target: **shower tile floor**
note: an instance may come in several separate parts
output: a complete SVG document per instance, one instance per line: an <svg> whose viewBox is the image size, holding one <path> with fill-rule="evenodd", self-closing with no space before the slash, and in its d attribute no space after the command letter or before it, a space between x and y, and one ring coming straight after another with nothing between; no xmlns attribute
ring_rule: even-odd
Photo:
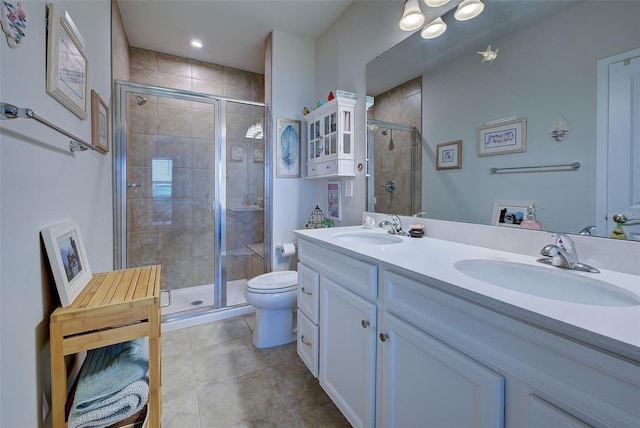
<svg viewBox="0 0 640 428"><path fill-rule="evenodd" d="M161 424L163 428L195 428L283 426L290 427L350 427L348 422L325 393L297 355L295 343L264 349L255 348L250 340L256 316L252 314L163 333L162 338L162 401L163 405Z"/></svg>
<svg viewBox="0 0 640 428"><path fill-rule="evenodd" d="M211 283L206 285L202 285L173 290L171 292L171 305L161 308L161 315L167 315L197 309L201 307L213 306L214 294L214 287ZM247 303L244 295L244 290L247 280L245 279L228 281L227 286L227 306L234 306ZM168 297L166 293L161 293L161 306L168 304Z"/></svg>

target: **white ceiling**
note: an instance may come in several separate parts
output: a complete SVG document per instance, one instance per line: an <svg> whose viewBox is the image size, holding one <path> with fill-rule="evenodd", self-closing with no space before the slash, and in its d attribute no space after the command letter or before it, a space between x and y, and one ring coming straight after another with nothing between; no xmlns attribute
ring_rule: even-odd
<svg viewBox="0 0 640 428"><path fill-rule="evenodd" d="M268 34L275 29L316 40L350 4L352 0L204 0L197 1L185 0L118 0L126 32L131 46L167 53L259 73L264 73L264 41ZM205 43L202 49L192 48L189 43L193 37Z"/></svg>

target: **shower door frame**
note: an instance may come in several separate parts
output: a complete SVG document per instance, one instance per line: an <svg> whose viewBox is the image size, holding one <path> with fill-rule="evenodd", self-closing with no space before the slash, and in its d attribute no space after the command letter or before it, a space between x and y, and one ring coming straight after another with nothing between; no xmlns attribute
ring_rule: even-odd
<svg viewBox="0 0 640 428"><path fill-rule="evenodd" d="M366 190L367 188L366 205L367 211L371 212L375 212L375 144L374 136L376 127L411 133L411 146L413 149L411 153L411 207L412 215L422 210L416 204L415 190L421 179L421 171L418 175L419 159L418 152L420 148L418 135L420 131L414 126L401 124L371 119L367 119L366 156L366 161L367 165L366 172Z"/></svg>
<svg viewBox="0 0 640 428"><path fill-rule="evenodd" d="M201 102L214 105L215 176L213 194L214 228L214 311L227 309L227 288L226 213L227 209L226 194L226 109L227 102L231 102L264 108L265 138L265 160L270 146L267 132L268 106L263 103L228 98L201 93L119 80L115 80L114 122L114 141L113 186L115 190L114 211L114 259L115 269L123 269L127 267L127 169L126 160L127 124L126 117L128 92L152 96L163 96L181 100ZM270 163L265 161L264 169L265 178L264 199L264 249L271 247L270 222L266 221L271 211L267 201L271 201L270 190L267 179L270 175ZM265 272L270 271L270 257L265 257ZM163 282L160 288L164 288Z"/></svg>

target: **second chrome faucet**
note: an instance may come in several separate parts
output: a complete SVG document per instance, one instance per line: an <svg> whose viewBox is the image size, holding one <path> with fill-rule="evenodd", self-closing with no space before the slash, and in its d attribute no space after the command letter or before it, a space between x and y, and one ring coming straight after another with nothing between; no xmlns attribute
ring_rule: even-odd
<svg viewBox="0 0 640 428"><path fill-rule="evenodd" d="M556 238L556 243L544 246L540 252L544 257L537 260L538 262L552 265L553 266L586 272L595 273L599 273L599 270L586 264L579 262L579 261L573 240L568 235L561 233L552 233L550 235Z"/></svg>
<svg viewBox="0 0 640 428"><path fill-rule="evenodd" d="M398 235L407 235L407 232L402 230L402 224L400 219L397 215L393 214L391 216L391 221L385 220L381 221L378 226L383 228L388 226L389 228L388 233Z"/></svg>

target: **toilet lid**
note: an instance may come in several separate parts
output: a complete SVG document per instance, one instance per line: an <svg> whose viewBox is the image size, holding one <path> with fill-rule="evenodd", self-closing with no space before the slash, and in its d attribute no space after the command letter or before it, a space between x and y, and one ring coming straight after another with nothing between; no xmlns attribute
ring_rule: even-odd
<svg viewBox="0 0 640 428"><path fill-rule="evenodd" d="M297 271L278 271L276 272L272 272L260 275L252 279L247 282L247 288L254 292L260 292L264 293L289 291L295 289L297 285Z"/></svg>

